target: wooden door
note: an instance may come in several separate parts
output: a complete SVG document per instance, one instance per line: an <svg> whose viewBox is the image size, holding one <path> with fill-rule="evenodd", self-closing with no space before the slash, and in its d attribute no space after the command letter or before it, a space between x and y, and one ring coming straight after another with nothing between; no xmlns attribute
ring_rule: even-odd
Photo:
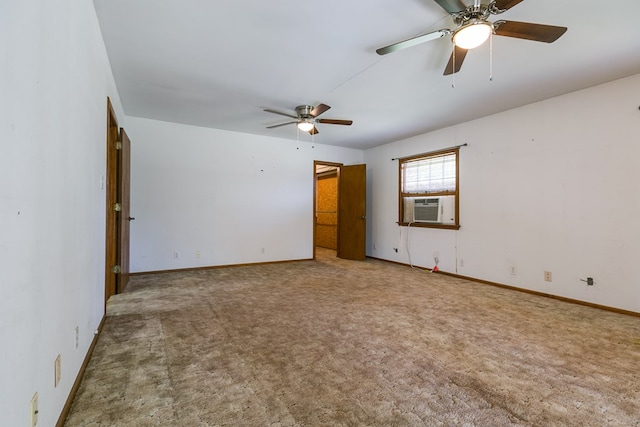
<svg viewBox="0 0 640 427"><path fill-rule="evenodd" d="M117 292L116 283L116 275L113 270L118 261L118 250L117 239L118 233L116 223L117 219L114 207L117 201L118 195L118 153L117 149L118 141L118 125L114 110L109 99L107 99L107 127L106 150L106 177L105 181L106 201L105 257L105 302Z"/></svg>
<svg viewBox="0 0 640 427"><path fill-rule="evenodd" d="M118 127L117 120L109 98L107 104L107 138L106 161L106 200L105 265L105 303L111 296L124 290L128 282L129 274L129 222L134 218L130 218L130 198L129 194L130 182L130 141L124 129Z"/></svg>
<svg viewBox="0 0 640 427"><path fill-rule="evenodd" d="M365 245L366 237L366 165L361 165L341 166L338 187L338 243L337 256L341 258L355 260L364 260L366 257Z"/></svg>
<svg viewBox="0 0 640 427"><path fill-rule="evenodd" d="M118 202L120 205L120 211L116 213L118 220L118 254L117 258L120 272L116 275L116 293L124 292L129 279L129 254L130 232L130 221L134 219L130 215L130 140L124 129L120 127L120 143L118 151Z"/></svg>

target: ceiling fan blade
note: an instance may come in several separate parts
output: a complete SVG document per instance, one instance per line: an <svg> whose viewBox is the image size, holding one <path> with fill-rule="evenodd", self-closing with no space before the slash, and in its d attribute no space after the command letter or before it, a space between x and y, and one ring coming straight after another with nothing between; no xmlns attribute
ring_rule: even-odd
<svg viewBox="0 0 640 427"><path fill-rule="evenodd" d="M454 52L450 57L449 61L444 71L444 75L450 75L459 71L460 71L463 62L465 58L468 51L467 49L464 49L454 45L455 53L455 71L454 68Z"/></svg>
<svg viewBox="0 0 640 427"><path fill-rule="evenodd" d="M298 119L298 117L289 113L286 113L270 109L264 109L263 111L272 113L285 116L296 119Z"/></svg>
<svg viewBox="0 0 640 427"><path fill-rule="evenodd" d="M456 13L465 10L467 7L462 0L433 0L440 6L449 13Z"/></svg>
<svg viewBox="0 0 640 427"><path fill-rule="evenodd" d="M523 22L513 21L497 21L494 25L496 35L530 40L535 41L550 43L555 41L567 31L566 27L555 26Z"/></svg>
<svg viewBox="0 0 640 427"><path fill-rule="evenodd" d="M322 103L313 108L313 109L310 113L311 117L316 117L322 114L331 108L330 106Z"/></svg>
<svg viewBox="0 0 640 427"><path fill-rule="evenodd" d="M319 133L319 132L315 126L309 131L310 136L311 135L314 135Z"/></svg>
<svg viewBox="0 0 640 427"><path fill-rule="evenodd" d="M380 55L384 55L398 50L403 49L410 47L445 36L451 34L451 31L447 29L442 29L436 31L412 38L377 49L376 53Z"/></svg>
<svg viewBox="0 0 640 427"><path fill-rule="evenodd" d="M354 121L350 120L330 119L317 119L316 122L319 123L325 124L346 125L351 125Z"/></svg>
<svg viewBox="0 0 640 427"><path fill-rule="evenodd" d="M296 121L291 121L289 122L284 123L268 126L267 125L267 129L270 129L279 127L291 124L294 124L298 122Z"/></svg>
<svg viewBox="0 0 640 427"><path fill-rule="evenodd" d="M502 12L503 12L515 6L524 0L495 0L494 7L498 10Z"/></svg>

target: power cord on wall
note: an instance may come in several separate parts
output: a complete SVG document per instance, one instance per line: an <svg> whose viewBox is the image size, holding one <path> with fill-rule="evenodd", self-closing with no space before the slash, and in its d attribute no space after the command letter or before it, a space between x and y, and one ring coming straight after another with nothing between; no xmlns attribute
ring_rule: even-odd
<svg viewBox="0 0 640 427"><path fill-rule="evenodd" d="M409 222L407 226L406 251L407 250L408 259L410 267L418 269L423 270L423 268L414 266L411 259L410 246L410 231L411 225L415 222ZM434 262L435 264L432 270L427 269L429 268L425 268L424 271L434 272L438 272L439 255L436 251L434 254Z"/></svg>
<svg viewBox="0 0 640 427"><path fill-rule="evenodd" d="M408 258L409 264L411 268L415 268L414 267L412 263L410 249L409 250L410 242L410 228L413 223L414 222L409 222L407 228L407 232L406 247Z"/></svg>
<svg viewBox="0 0 640 427"><path fill-rule="evenodd" d="M422 271L424 270L423 268L418 266L414 266L411 259L410 246L410 230L411 226L414 222L413 221L408 223L407 228L406 251L407 250L408 259L410 267L413 268L418 269ZM429 271L428 269L425 271Z"/></svg>

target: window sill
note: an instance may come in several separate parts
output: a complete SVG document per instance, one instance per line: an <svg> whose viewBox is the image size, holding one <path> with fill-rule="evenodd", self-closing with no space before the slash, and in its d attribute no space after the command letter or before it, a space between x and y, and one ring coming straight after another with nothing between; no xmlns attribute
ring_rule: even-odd
<svg viewBox="0 0 640 427"><path fill-rule="evenodd" d="M449 229L456 230L460 229L460 224L451 224L431 223L417 222L411 223L401 222L397 222L398 226L403 226L415 228L426 228Z"/></svg>

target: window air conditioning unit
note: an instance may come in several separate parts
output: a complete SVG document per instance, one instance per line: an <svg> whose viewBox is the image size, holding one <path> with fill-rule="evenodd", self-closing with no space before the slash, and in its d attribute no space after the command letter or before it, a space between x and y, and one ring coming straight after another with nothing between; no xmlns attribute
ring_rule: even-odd
<svg viewBox="0 0 640 427"><path fill-rule="evenodd" d="M437 197L432 198L423 198L414 200L413 209L413 222L432 223L441 223L442 219L443 207L441 203L441 199Z"/></svg>

